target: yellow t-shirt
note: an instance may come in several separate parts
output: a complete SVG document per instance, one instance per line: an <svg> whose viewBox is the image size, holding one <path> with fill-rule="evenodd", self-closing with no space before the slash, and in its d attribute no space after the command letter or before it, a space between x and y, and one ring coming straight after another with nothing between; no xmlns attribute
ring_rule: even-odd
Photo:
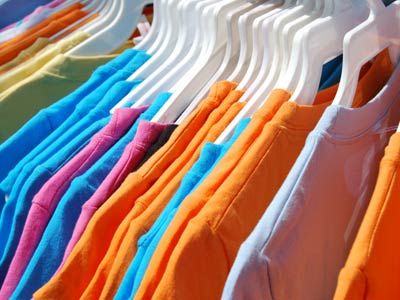
<svg viewBox="0 0 400 300"><path fill-rule="evenodd" d="M26 61L32 58L41 50L47 46L50 42L51 41L47 38L38 38L30 47L20 52L16 58L15 58L11 61L0 66L0 74L2 74L16 67Z"/></svg>
<svg viewBox="0 0 400 300"><path fill-rule="evenodd" d="M117 55L82 57L69 56L64 54L59 54L42 68L30 76L0 94L0 143L5 140L14 133L26 122L41 109L46 107L72 92L87 80L95 69L99 66L104 64Z"/></svg>
<svg viewBox="0 0 400 300"><path fill-rule="evenodd" d="M49 45L38 53L33 58L28 60L11 70L2 75L0 81L0 93L4 92L11 87L22 81L40 69L49 62L56 56L69 50L88 38L90 36L86 33L82 32L76 32L68 37L54 44ZM0 95L0 102L2 98Z"/></svg>

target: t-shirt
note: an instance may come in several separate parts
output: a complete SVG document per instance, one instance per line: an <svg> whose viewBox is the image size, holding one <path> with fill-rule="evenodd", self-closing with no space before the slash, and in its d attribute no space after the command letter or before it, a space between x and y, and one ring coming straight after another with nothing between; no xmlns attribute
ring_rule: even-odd
<svg viewBox="0 0 400 300"><path fill-rule="evenodd" d="M333 59L323 65L323 67L319 86L319 90L322 90L330 87L336 84L340 81L341 71L342 67L343 55L339 55Z"/></svg>
<svg viewBox="0 0 400 300"><path fill-rule="evenodd" d="M87 12L77 9L57 20L51 21L48 25L41 29L24 38L17 42L10 44L6 46L0 47L0 64L6 63L13 59L23 50L29 47L35 42L37 38L44 37L48 38L84 17L87 15Z"/></svg>
<svg viewBox="0 0 400 300"><path fill-rule="evenodd" d="M210 143L205 144L202 150L199 158L193 166L187 173L183 179L177 191L168 204L154 223L150 230L140 237L137 243L137 251L127 271L114 299L133 299L157 245L163 234L171 221L174 217L180 205L188 194L190 194L206 177L213 168L222 158L228 150L237 139L250 121L250 119L244 119L239 122L234 133L227 143L222 145L218 145Z"/></svg>
<svg viewBox="0 0 400 300"><path fill-rule="evenodd" d="M88 224L86 229L63 266L45 285L34 294L34 298L49 298L56 297L62 299L76 299L82 295L106 254L115 233L121 223L135 205L141 205L135 200L147 191L173 162L178 159L212 112L236 85L226 82L220 82L213 87L209 95L173 133L167 143L162 147L141 167L137 171L130 174L115 192L98 210ZM85 270L78 281L76 277L76 270ZM74 289L67 288L74 285ZM91 253L90 257L86 253Z"/></svg>
<svg viewBox="0 0 400 300"><path fill-rule="evenodd" d="M253 116L251 121L227 154L232 153L228 158L222 158L224 165L220 162L211 173L207 175L202 183L197 187L195 191L188 195L184 200L179 210L165 232L156 249L148 266L137 293L136 298L142 297L146 299L152 298L152 294L164 271L171 252L174 247L178 238L175 238L174 233L179 235L179 229L183 223L177 221L183 221L180 212L187 203L197 203L195 195L203 195L204 192L207 192L207 197L211 197L225 179L234 169L252 143L261 133L264 124L270 120L281 106L284 103L290 98L290 93L283 90L275 90L259 111ZM187 220L191 219L187 215Z"/></svg>
<svg viewBox="0 0 400 300"><path fill-rule="evenodd" d="M41 22L45 19L51 15L52 9L50 8L46 8L41 6L35 9L31 14L20 21L0 30L0 43L4 43L11 39L16 37L21 34L25 31Z"/></svg>
<svg viewBox="0 0 400 300"><path fill-rule="evenodd" d="M4 64L0 66L0 74L3 74L12 69L16 67L26 61L32 58L39 52L48 45L50 44L50 40L47 38L38 38L31 46L24 50L19 53L17 57L7 63Z"/></svg>
<svg viewBox="0 0 400 300"><path fill-rule="evenodd" d="M99 267L94 277L82 297L89 297L98 298L101 291L101 298L111 298L115 293L125 273L137 250L137 242L139 238L143 233L148 231L176 191L183 177L198 158L202 146L207 142L213 142L222 132L245 104L242 102L237 102L243 93L242 91L232 90L225 98L220 105L210 116L208 120L204 123L190 148L183 152L180 156L162 175L148 191L136 200L138 203L142 203L142 206L135 206L121 224L116 233L113 239L106 255Z"/></svg>
<svg viewBox="0 0 400 300"><path fill-rule="evenodd" d="M332 299L339 271L344 264L376 182L378 166L391 133L387 128L398 124L400 117L399 87L395 82L399 79L400 67L390 81L370 102L359 108L349 108L333 105L326 110L317 126L310 134L302 151L284 183L252 233L242 245L226 284L223 299L257 299L261 296L265 299ZM380 75L375 81L381 81L389 77ZM386 61L389 70L390 59ZM373 90L370 81L368 88Z"/></svg>
<svg viewBox="0 0 400 300"><path fill-rule="evenodd" d="M80 215L76 224L71 238L64 254L64 260L68 257L71 251L81 236L91 218L97 210L112 194L121 184L128 175L129 173L133 172L141 161L151 145L153 144L168 125L148 121L144 121L139 124L137 132L134 139L127 145L121 157L108 175L89 200L85 202L82 207Z"/></svg>
<svg viewBox="0 0 400 300"><path fill-rule="evenodd" d="M61 90L66 88L74 92L60 100L54 99L56 102L48 107L40 111L28 121L14 134L0 145L0 176L0 182L4 179L11 170L16 169L10 177L15 178L21 170L24 165L31 160L49 146L53 141L47 142L47 138L51 140L50 136L58 135L52 133L65 122L75 109L77 103L94 90L109 77L128 63L131 58L127 51L117 57L113 56L75 57L69 57L66 59L57 60L59 64L55 65L44 73L37 80L46 79L50 86L45 85L47 90L54 86L59 86ZM29 85L21 95L26 97L27 90L31 93L35 90ZM6 187L2 186L3 192L10 192L11 186ZM40 95L44 97L42 84L39 84L37 89L42 91ZM37 147L37 152L32 150L42 142L43 147ZM0 135L0 141L5 138L4 133ZM67 129L63 128L58 134L61 134ZM52 76L48 76L52 71L56 71ZM10 179L12 185L15 179ZM32 151L32 156L27 155ZM106 63L105 66L97 67Z"/></svg>
<svg viewBox="0 0 400 300"><path fill-rule="evenodd" d="M19 243L0 292L0 298L8 299L11 295L17 285L24 270L39 242L45 228L60 199L67 189L73 179L83 173L113 145L130 127L143 110L141 109L121 109L116 112L107 125L91 138L90 142L77 154L48 180L34 197L24 227Z"/></svg>
<svg viewBox="0 0 400 300"><path fill-rule="evenodd" d="M2 75L0 79L0 93L4 92L15 84L30 76L42 67L57 55L65 52L79 44L83 41L87 39L89 35L83 32L77 32L69 37L64 39L57 43L48 47L44 50L39 53L34 57L28 61L19 65L19 66L8 72Z"/></svg>
<svg viewBox="0 0 400 300"><path fill-rule="evenodd" d="M242 146L241 137L245 138L246 130L214 170L191 196L186 199L175 217L156 250L142 283L147 282L142 292L140 286L135 299L188 299L213 299L220 298L229 271L240 245L250 233L280 187L303 147L308 134L313 129L336 92L337 86L318 93L313 105L307 106L289 102L284 103L270 121L263 126L260 133L231 172L221 178L218 174L235 161ZM391 75L391 69L380 63L376 63L375 68L371 67L369 75L363 77L359 88L357 104L362 104L384 84L383 78ZM151 267L156 256L164 256L155 260L156 264ZM206 278L199 274L209 274ZM371 78L375 81L370 84Z"/></svg>
<svg viewBox="0 0 400 300"><path fill-rule="evenodd" d="M28 28L32 26L29 24L36 24L44 19L45 18L41 19L37 22L39 15L43 12L56 7L65 2L65 0L53 0L45 5L41 5L36 7L29 15L24 16L24 18L17 21L0 29L0 34L4 33L10 29L15 29L20 27L26 23L28 23L26 28ZM2 0L4 1L0 1L0 5L5 4L3 3L9 0ZM35 22L31 23L33 18Z"/></svg>
<svg viewBox="0 0 400 300"><path fill-rule="evenodd" d="M158 139L151 145L145 154L143 158L136 168L138 169L139 168L153 155L168 141L172 134L178 126L177 124L170 124L166 126L166 127L160 135Z"/></svg>
<svg viewBox="0 0 400 300"><path fill-rule="evenodd" d="M386 148L384 157L380 163L379 174L371 200L346 262L340 273L334 298L335 300L388 299L400 299L400 290L398 282L399 274L399 253L400 243L397 231L399 221L400 205L399 199L400 191L399 173L400 151L400 136L398 132L391 136L389 144ZM400 100L398 96L396 101Z"/></svg>
<svg viewBox="0 0 400 300"><path fill-rule="evenodd" d="M120 93L138 85L140 81L125 82L125 79L144 63L148 59L148 55L143 52L139 52L133 56L130 61L123 69L119 70L83 98L71 98L77 105L70 108L73 112L59 127L27 155L19 161L17 165L0 184L0 189L7 194L11 190L19 190L18 180L23 181L25 176L30 173L30 169L35 166L48 159L67 144L73 138L89 126L101 118L109 116L109 111L115 104L116 99L112 96L114 92Z"/></svg>
<svg viewBox="0 0 400 300"><path fill-rule="evenodd" d="M32 294L50 279L56 271L62 261L63 255L79 215L82 205L91 197L120 158L125 147L134 137L137 131L138 125L141 120L151 120L169 98L170 94L158 96L147 110L143 112L133 125L122 138L117 141L106 153L83 174L74 179L58 205L48 224L43 236L30 261L11 299L24 299L32 296Z"/></svg>
<svg viewBox="0 0 400 300"><path fill-rule="evenodd" d="M41 5L48 4L51 0L34 0L27 2L24 0L15 0L11 1L8 1L0 6L0 13L2 16L0 23L0 29L20 20L24 17L29 14L37 7Z"/></svg>
<svg viewBox="0 0 400 300"><path fill-rule="evenodd" d="M0 220L0 236L1 247L0 274L5 275L14 253L17 245L33 198L40 189L56 172L88 143L92 136L100 130L109 122L110 116L106 116L101 119L94 122L87 129L82 128L82 131L71 137L71 141L66 143L60 150L36 165L34 161L25 166L12 189L10 196L5 205ZM117 83L105 96L103 101L118 101L128 94L135 85L135 82L124 82Z"/></svg>
<svg viewBox="0 0 400 300"><path fill-rule="evenodd" d="M58 12L54 13L46 19L25 31L14 38L0 44L0 50L1 50L11 45L16 44L26 38L33 35L36 32L44 28L53 21L55 21L63 17L76 10L82 9L84 6L80 3L75 3L71 5L67 7L66 7Z"/></svg>

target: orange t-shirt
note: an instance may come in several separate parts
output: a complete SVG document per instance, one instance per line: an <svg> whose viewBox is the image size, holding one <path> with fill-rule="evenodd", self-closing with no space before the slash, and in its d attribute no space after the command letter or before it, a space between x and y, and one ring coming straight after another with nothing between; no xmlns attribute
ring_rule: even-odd
<svg viewBox="0 0 400 300"><path fill-rule="evenodd" d="M31 35L16 42L10 45L3 47L0 51L0 64L6 63L16 57L23 50L27 48L35 42L37 38L42 37L50 37L87 15L87 12L83 11L77 8L61 18L57 20L52 21L44 27L37 31L31 33Z"/></svg>
<svg viewBox="0 0 400 300"><path fill-rule="evenodd" d="M93 14L86 18L85 18L77 23L75 24L65 32L56 38L54 41L55 42L59 41L64 38L76 31L78 30L85 25L90 23L99 17L99 14L97 13L95 14Z"/></svg>
<svg viewBox="0 0 400 300"><path fill-rule="evenodd" d="M78 299L88 286L100 264L110 247L111 242L119 226L123 223L129 226L130 221L126 218L130 213L132 209L138 210L143 205L136 200L148 191L174 162L180 158L182 153L187 149L194 151L192 143L198 143L196 137L198 132L202 132L203 127L210 115L237 85L232 83L223 81L214 85L209 95L199 106L174 132L166 144L162 147L140 168L135 172L129 175L118 190L101 206L89 223L81 238L74 248L64 265L50 281L34 294L34 298L43 299ZM117 251L120 246L114 243ZM78 271L81 276L76 276Z"/></svg>
<svg viewBox="0 0 400 300"><path fill-rule="evenodd" d="M76 3L70 6L69 6L62 10L51 15L46 19L32 27L15 37L7 41L0 44L0 50L1 50L6 47L17 43L26 38L30 37L31 35L47 26L47 25L53 21L55 21L72 12L78 9L83 9L84 5L80 3Z"/></svg>
<svg viewBox="0 0 400 300"><path fill-rule="evenodd" d="M115 294L129 265L136 253L138 239L151 228L155 221L177 190L184 176L196 161L203 145L207 142L211 142L215 140L243 107L245 103L237 102L244 92L232 90L217 109L213 112L197 134L195 138L196 142L191 149L188 147L180 156L163 174L152 187L144 195L137 199L137 203L142 205L135 206L134 208L118 230L116 236L113 240L110 249L98 270L93 280L84 294L82 298L89 299L98 299L100 294L100 299L111 299ZM119 248L112 245L119 245Z"/></svg>
<svg viewBox="0 0 400 300"><path fill-rule="evenodd" d="M400 226L400 133L394 133L385 151L385 155L380 164L380 170L372 198L346 263L339 276L338 283L334 300L363 300L400 299L400 286L399 282L400 274L400 236L397 231Z"/></svg>
<svg viewBox="0 0 400 300"><path fill-rule="evenodd" d="M141 284L134 299L220 299L223 287L240 245L250 233L280 187L304 145L307 135L313 129L336 92L337 85L319 93L314 105L308 106L299 105L293 102L285 102L272 119L262 129L261 133L251 145L232 171L226 170L226 166L240 154L249 134L251 123L213 171L193 193L187 197L161 240L151 260ZM361 105L374 96L382 87L390 76L392 70L383 62L389 57L385 56L375 61L359 83L356 102ZM274 91L264 105L281 93L280 97L286 96L279 91Z"/></svg>

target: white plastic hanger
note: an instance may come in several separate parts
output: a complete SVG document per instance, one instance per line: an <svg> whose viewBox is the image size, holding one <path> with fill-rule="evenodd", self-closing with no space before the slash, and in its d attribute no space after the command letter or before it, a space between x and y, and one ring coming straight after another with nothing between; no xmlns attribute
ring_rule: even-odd
<svg viewBox="0 0 400 300"><path fill-rule="evenodd" d="M250 48L247 38L250 38L247 33L245 26L250 27L251 25L249 16L253 16L253 20L256 16L256 14L251 12L258 10L259 6L264 6L265 3L260 4L259 2L250 3L245 3L237 8L235 10L228 14L227 21L228 36L227 45L225 51L225 55L221 64L216 73L210 78L206 84L194 99L194 101L203 99L208 92L211 86L220 79L224 79L232 72L234 67L238 64L240 51L241 48Z"/></svg>
<svg viewBox="0 0 400 300"><path fill-rule="evenodd" d="M228 28L228 33L231 39L228 39L225 56L221 65L213 76L209 80L206 84L190 103L190 104L181 115L176 122L178 124L188 116L206 96L209 92L210 87L217 81L227 78L234 68L241 69L236 66L240 65L243 69L247 67L245 64L250 56L252 41L252 34L251 29L255 18L266 12L267 9L271 7L271 3L267 5L264 1L263 3L253 3L256 4L249 7L247 3L239 7L229 14L227 22L231 25Z"/></svg>
<svg viewBox="0 0 400 300"><path fill-rule="evenodd" d="M335 8L332 16L316 21L306 28L302 30L304 32L300 43L302 48L300 56L296 56L294 52L293 64L288 73L296 74L299 71L294 68L297 62L302 59L302 67L300 73L300 77L293 76L290 80L289 76L284 79L285 83L281 85L277 85L278 87L290 90L295 90L290 100L300 104L304 104L311 105L313 102L317 93L324 63L337 56L343 52L343 41L345 34L367 19L369 10L364 0L359 1L342 0L334 2Z"/></svg>
<svg viewBox="0 0 400 300"><path fill-rule="evenodd" d="M172 96L152 120L157 122L162 120L168 122L174 122L178 118L185 108L189 105L191 97L201 89L210 77L210 74L214 74L222 61L227 42L227 27L225 21L229 12L243 4L243 1L229 0L219 2L215 7L213 7L204 13L209 15L207 19L209 29L207 38L203 44L202 51L199 58L194 66L188 72L171 90Z"/></svg>
<svg viewBox="0 0 400 300"><path fill-rule="evenodd" d="M128 80L141 78L145 78L141 85L125 98L129 100L134 99L139 99L145 95L154 85L156 83L163 79L168 73L189 51L194 41L196 23L192 21L195 16L196 11L195 8L199 0L189 0L182 2L175 1L178 8L173 10L179 14L171 18L175 21L178 21L176 25L165 37L165 40L170 42L164 44L161 48L151 59L151 61L132 75Z"/></svg>
<svg viewBox="0 0 400 300"><path fill-rule="evenodd" d="M194 13L191 20L187 20L187 19L183 12L182 17L185 22L189 21L190 22L195 24L193 33L192 31L190 36L189 32L178 34L182 38L189 38L190 41L193 36L194 38L190 50L183 58L178 61L172 70L165 76L156 82L153 80L156 75L150 76L143 81L139 86L120 101L112 110L112 112L117 108L121 107L128 101L136 100L133 106L138 107L152 102L159 92L159 91L163 91L163 88L167 89L169 83L176 81L177 74L180 74L185 67L188 68L192 65L194 60L199 54L201 49L200 44L206 31L203 28L203 21L201 11L205 9L209 5L213 4L219 0L206 0L204 1L194 1L195 7L193 11ZM184 31L188 24L178 24L178 28ZM184 41L179 43L178 47L185 45ZM187 8L185 5L180 8ZM141 70L139 69L134 75ZM177 53L179 50L174 53Z"/></svg>
<svg viewBox="0 0 400 300"><path fill-rule="evenodd" d="M262 50L260 53L258 47L253 49L259 53L254 53L254 57L250 63L249 67L243 79L239 82L238 89L246 91L241 98L240 101L244 102L251 98L252 96L266 79L272 66L274 60L279 59L275 56L281 55L278 36L275 32L274 25L278 20L282 20L282 23L289 15L300 8L296 4L296 0L287 0L284 4L269 13L267 18L264 19L261 26L261 36Z"/></svg>
<svg viewBox="0 0 400 300"><path fill-rule="evenodd" d="M154 12L153 15L153 20L150 29L149 33L145 36L141 42L134 47L135 49L140 50L146 51L148 53L148 49L154 44L158 36L159 36L160 30L166 26L166 16L163 12L164 8L162 7L165 5L164 0L154 0L153 4L153 8Z"/></svg>
<svg viewBox="0 0 400 300"><path fill-rule="evenodd" d="M163 44L170 42L165 40L166 34L170 35L169 31L174 30L175 26L177 26L177 21L172 19L173 14L177 9L177 2L173 0L162 0L160 8L160 12L161 20L165 23L162 25L160 25L160 29L154 42L148 47L147 53L153 55L161 48Z"/></svg>
<svg viewBox="0 0 400 300"><path fill-rule="evenodd" d="M91 22L85 25L80 28L82 31L90 28L96 25L99 26L104 26L107 19L105 16L110 13L113 7L117 5L115 1L100 0L84 1L68 0L56 8L59 11L68 7L72 5L77 2L80 2L85 5L84 10L91 13L86 17L89 17L96 13L100 14L99 18L97 18ZM90 35L90 31L85 31L88 32Z"/></svg>
<svg viewBox="0 0 400 300"><path fill-rule="evenodd" d="M251 114L265 101L279 78L280 74L286 72L290 56L295 34L302 28L322 15L323 11L322 1L310 1L308 0L303 2L300 6L294 8L284 16L276 20L274 24L275 30L274 29L276 47L275 47L272 64L269 70L266 78L252 95L250 93L253 108Z"/></svg>
<svg viewBox="0 0 400 300"><path fill-rule="evenodd" d="M219 0L206 0L201 2L196 3L195 10L196 11L194 20L190 20L196 23L194 35L194 40L188 53L183 57L180 60L167 74L166 76L157 82L151 81L146 78L143 84L150 84L150 86L140 98L137 98L137 91L140 87L135 89L131 94L126 97L128 100L133 99L137 99L133 106L136 107L151 103L157 96L161 92L168 91L173 84L189 69L193 66L196 60L199 56L202 49L202 44L206 34L208 31L205 29L207 16L202 15L206 8L216 4Z"/></svg>
<svg viewBox="0 0 400 300"><path fill-rule="evenodd" d="M144 6L152 2L149 0L141 0L139 1L125 0L118 1L117 9L115 9L109 14L107 16L111 22L106 27L95 33L88 39L69 51L69 54L74 55L79 55L83 56L88 55L101 55L110 53L119 48L130 37L140 18ZM84 31L89 33L88 31Z"/></svg>
<svg viewBox="0 0 400 300"><path fill-rule="evenodd" d="M252 11L260 5L260 1L256 2L246 2L241 5L228 14L226 22L227 26L227 32L229 37L227 40L227 45L225 51L225 55L220 66L219 66L217 71L214 75L208 82L208 89L214 83L222 78L226 78L227 75L231 73L238 62L240 47L240 39L239 30L244 31L247 31L239 28L239 18L248 12ZM243 41L244 44L248 43L246 37Z"/></svg>
<svg viewBox="0 0 400 300"><path fill-rule="evenodd" d="M386 8L380 0L367 0L371 12L367 20L363 23L346 34L344 39L343 52L343 65L341 79L339 85L338 91L333 101L333 105L339 105L350 108L353 103L359 76L361 69L364 64L386 48L393 47L396 57L393 58L397 64L400 44L400 1L395 1Z"/></svg>
<svg viewBox="0 0 400 300"><path fill-rule="evenodd" d="M267 19L281 10L276 8L284 4L284 0L279 0L277 1L269 1L250 12L253 14L245 15L239 20L239 24L241 40L246 41L241 44L240 54L238 63L232 73L227 76L228 81L240 82L245 86L244 82L249 82L251 81L250 77L258 73L259 68L261 67L263 48L262 23Z"/></svg>
<svg viewBox="0 0 400 300"><path fill-rule="evenodd" d="M159 39L156 39L155 43L149 48L148 53L153 56L140 68L129 77L127 81L131 81L139 79L147 79L151 75L155 73L160 66L164 65L165 61L173 52L177 39L182 35L179 20L179 15L181 12L181 8L179 5L179 1L175 0L170 0L165 3L166 24L164 29L161 30ZM142 83L136 90L137 93L144 89L145 83Z"/></svg>
<svg viewBox="0 0 400 300"><path fill-rule="evenodd" d="M88 28L92 24L102 19L101 15L106 15L107 13L111 8L111 4L109 2L108 4L106 0L102 0L98 1L95 1L97 6L94 6L92 2L91 4L93 5L89 5L82 10L85 10L90 11L90 13L89 14L73 23L51 37L50 40L53 41L57 40L60 36L62 36L72 28L78 24L81 23L90 18L95 14L99 14L99 15L96 19L89 23L79 28L79 31L81 31L85 32L86 28Z"/></svg>
<svg viewBox="0 0 400 300"><path fill-rule="evenodd" d="M314 8L312 3L303 3L303 5L291 7L294 3L285 3L285 9L277 15L272 16L270 20L265 20L264 24L264 40L265 38L263 61L260 71L255 80L241 98L240 101L247 101L250 97L251 99L227 127L217 140L216 143L221 144L225 142L231 136L240 120L251 116L260 106L266 99L268 94L264 85L264 90L256 90L263 88L263 80L267 80L278 79L277 75L271 76L268 72L275 72L279 73L279 67L283 62L282 55L290 55L291 46L285 38L293 40L294 34L303 26L303 22L313 20L316 16L317 12L323 13L322 7L318 5ZM302 19L301 22L296 22L297 15L300 14L300 16L306 12L311 17L308 19ZM285 32L285 26L291 30ZM273 45L272 49L268 49L269 45ZM294 25L292 28L290 20ZM284 21L289 19L289 23Z"/></svg>
<svg viewBox="0 0 400 300"><path fill-rule="evenodd" d="M293 84L297 84L302 70L303 59L302 55L304 50L302 46L306 38L303 37L307 29L317 25L321 22L325 20L329 20L331 15L334 13L334 9L333 0L324 0L324 7L322 15L317 19L298 31L295 35L293 39L293 43L288 63L285 72L281 72L278 80L274 88L283 88L292 92L295 89L288 83L289 81ZM342 0L345 1L353 1L351 0ZM336 7L338 10L340 9Z"/></svg>
<svg viewBox="0 0 400 300"><path fill-rule="evenodd" d="M92 11L94 10L104 2L105 1L99 0L68 0L66 1L55 7L54 7L52 12L58 12L76 3L81 3L86 6L85 7L84 9L87 9L87 11Z"/></svg>

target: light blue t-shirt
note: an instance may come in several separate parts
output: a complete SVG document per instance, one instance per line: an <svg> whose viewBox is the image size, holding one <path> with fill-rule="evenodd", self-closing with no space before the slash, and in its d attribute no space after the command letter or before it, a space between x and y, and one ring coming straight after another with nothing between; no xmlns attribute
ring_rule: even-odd
<svg viewBox="0 0 400 300"><path fill-rule="evenodd" d="M222 299L332 299L336 286L339 271L344 264L361 222L375 185L381 159L388 141L398 124L400 117L400 101L393 95L399 95L400 87L397 83L400 78L400 65L386 85L377 96L359 108L349 108L333 104L327 108L313 131L308 135L304 147L280 188L251 233L241 245L225 284Z"/></svg>
<svg viewBox="0 0 400 300"><path fill-rule="evenodd" d="M70 186L60 201L55 211L48 224L40 242L29 263L11 299L30 299L33 293L49 280L61 263L67 245L71 237L82 206L94 193L120 158L126 146L135 136L140 121L145 120L151 120L154 116L170 97L171 93L162 93L155 101L135 122L128 132L90 168L83 174L73 180Z"/></svg>
<svg viewBox="0 0 400 300"><path fill-rule="evenodd" d="M242 119L239 123L234 133L228 142L222 145L210 143L205 144L197 161L184 177L177 191L151 228L147 233L140 237L138 241L138 245L136 254L127 271L115 297L116 300L132 299L139 287L148 266L158 244L185 198L201 184L224 156L247 126L251 119Z"/></svg>
<svg viewBox="0 0 400 300"><path fill-rule="evenodd" d="M76 123L76 118L71 117L78 103L98 88L109 78L131 61L139 51L129 49L106 64L97 68L92 74L88 80L73 92L48 107L41 110L18 130L18 131L0 145L0 182L4 180L10 171L13 172L9 175L7 188L3 185L3 191L6 193L10 192L10 183L13 184L16 178L26 163L31 161L39 154L50 145L69 128ZM62 126L65 121L66 125Z"/></svg>
<svg viewBox="0 0 400 300"><path fill-rule="evenodd" d="M28 162L33 162L37 165L48 159L85 128L87 128L90 124L106 115L106 107L110 107L110 103L106 103L105 101L99 102L114 84L120 81L125 80L145 62L150 57L145 52L141 51L135 55L131 59L121 70L119 70L78 103L72 115L54 132L32 151L11 171L7 177L0 185L0 189L7 195L15 186L16 178L21 176L21 171Z"/></svg>
<svg viewBox="0 0 400 300"><path fill-rule="evenodd" d="M14 254L28 214L34 196L47 181L64 165L89 142L91 138L107 124L111 117L109 113L108 115L99 120L95 121L86 129L85 129L68 143L48 160L41 164L35 167L29 163L22 171L29 170L26 177L26 181L21 183L21 190L13 189L1 216L0 223L0 242L2 249L0 263L0 276L4 276L8 269L10 263ZM104 97L101 102L117 102L130 92L137 84L137 82L132 82L122 81L115 84Z"/></svg>

